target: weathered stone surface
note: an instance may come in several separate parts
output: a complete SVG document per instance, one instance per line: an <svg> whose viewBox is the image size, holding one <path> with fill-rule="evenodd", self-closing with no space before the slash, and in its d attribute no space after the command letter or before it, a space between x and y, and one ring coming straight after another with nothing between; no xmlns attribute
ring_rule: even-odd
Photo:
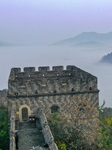
<svg viewBox="0 0 112 150"><path fill-rule="evenodd" d="M50 70L48 66L46 67L39 67L38 71L35 71L35 67L28 67L24 68L24 73L23 71L22 73L20 68L12 68L11 71L8 82L8 101L9 119L11 116L11 110L13 110L15 114L15 119L21 122L25 121L24 120L22 116L22 114L25 107L27 113L26 116L33 114L36 118L40 117L40 115L37 109L41 107L45 116L49 116L51 113L52 108L58 108L57 111L59 111L63 114L67 114L67 111L64 106L68 104L76 103L73 97L79 98L81 100L85 100L85 99L89 101L92 108L93 107L98 108L99 106L99 91L97 87L97 77L94 76L80 69L75 66L67 66L65 71L64 69L63 71L63 66L53 66L53 70ZM47 129L49 132L49 128L46 124L44 129L43 129L43 133L46 133ZM53 145L52 141L51 143L52 143L49 148L52 149ZM45 122L45 117L41 116L40 121L43 117ZM45 141L47 139L45 135ZM42 128L43 128L43 124L42 123ZM28 121L27 118L26 121Z"/></svg>
<svg viewBox="0 0 112 150"><path fill-rule="evenodd" d="M39 146L35 147L35 150L48 150L48 148L40 147ZM30 149L33 150L34 150L34 149Z"/></svg>
<svg viewBox="0 0 112 150"><path fill-rule="evenodd" d="M73 96L77 97L82 100L86 99L91 102L91 106L96 107L98 108L99 104L98 95L99 91L97 88L97 78L94 76L74 66L67 66L67 70L63 70L63 66L55 66L54 65L53 70L49 70L49 67L39 67L39 71L35 71L35 67L24 68L25 72L21 72L21 68L15 68L11 69L11 71L8 83L9 88L8 89L9 114L10 114L10 110L13 109L17 112L19 109L21 105L27 104L34 113L36 113L37 108L41 107L44 110L45 114L50 112L50 108L54 105L56 105L60 108L59 111L63 110L63 105L70 102Z"/></svg>
<svg viewBox="0 0 112 150"><path fill-rule="evenodd" d="M15 150L15 115L13 109L11 112L10 125L10 150Z"/></svg>
<svg viewBox="0 0 112 150"><path fill-rule="evenodd" d="M42 109L40 108L39 107L38 112L40 121L42 129L43 135L44 135L45 143L47 143L49 145L49 149L52 150L58 150L58 148L54 141L54 138L52 134L49 126L45 115Z"/></svg>
<svg viewBox="0 0 112 150"><path fill-rule="evenodd" d="M18 131L19 141L18 145L20 150L26 150L33 149L34 146L34 148L38 146L39 146L39 147L44 145L45 143L45 142L42 131L40 127L40 123L38 118L36 122L37 123L33 123L25 122L19 123L19 129Z"/></svg>
<svg viewBox="0 0 112 150"><path fill-rule="evenodd" d="M68 93L90 91L90 86L92 91L97 91L97 78L86 72L85 72L78 68L74 66L67 66L67 70L63 70L63 68L61 67L53 67L53 70L51 71L48 70L48 67L39 67L39 71L38 72L34 71L16 72L18 71L11 71L9 79L9 96L25 96L29 95L36 96L48 94L55 94ZM27 70L29 70L32 68L28 69L27 67ZM12 78L12 73L13 72L13 76ZM26 71L26 68L25 69Z"/></svg>
<svg viewBox="0 0 112 150"><path fill-rule="evenodd" d="M7 106L7 89L3 89L5 90L0 90L0 106Z"/></svg>

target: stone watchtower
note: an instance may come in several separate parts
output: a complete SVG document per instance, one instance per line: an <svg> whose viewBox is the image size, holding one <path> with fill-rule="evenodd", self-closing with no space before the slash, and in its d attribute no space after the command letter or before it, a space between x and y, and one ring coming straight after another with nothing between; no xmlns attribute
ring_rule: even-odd
<svg viewBox="0 0 112 150"><path fill-rule="evenodd" d="M46 115L56 111L59 111L63 113L66 112L66 111L63 106L70 103L72 97L74 96L82 100L87 99L90 103L92 107L94 107L98 108L99 104L99 97L98 95L99 91L97 87L97 77L94 76L80 69L75 66L67 66L65 71L62 66L54 66L51 71L48 67L39 67L37 72L34 67L25 67L23 72L22 73L20 68L12 68L10 74L8 82L8 98L9 118L11 115L11 110L13 110L15 114L15 120L17 120L20 122L28 121L28 116L32 114L34 114L38 119L38 108L41 107Z"/></svg>

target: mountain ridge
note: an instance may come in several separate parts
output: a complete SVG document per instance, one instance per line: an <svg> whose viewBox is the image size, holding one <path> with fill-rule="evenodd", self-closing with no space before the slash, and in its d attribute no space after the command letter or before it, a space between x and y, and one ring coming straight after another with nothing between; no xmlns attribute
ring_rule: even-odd
<svg viewBox="0 0 112 150"><path fill-rule="evenodd" d="M112 32L104 33L90 32L82 32L82 33L77 35L77 36L62 40L53 44L54 45L70 45L77 44L77 42L87 42L91 41L100 42L108 41L112 40Z"/></svg>
<svg viewBox="0 0 112 150"><path fill-rule="evenodd" d="M112 64L112 51L111 53L107 53L109 54L103 56L100 61L101 63L105 63Z"/></svg>
<svg viewBox="0 0 112 150"><path fill-rule="evenodd" d="M14 44L2 41L0 41L0 47L1 47L4 46L2 47L7 46L13 46Z"/></svg>
<svg viewBox="0 0 112 150"><path fill-rule="evenodd" d="M85 42L80 42L76 44L75 45L75 46L80 47L94 47L101 46L99 47L106 46L104 44L94 41L89 41Z"/></svg>

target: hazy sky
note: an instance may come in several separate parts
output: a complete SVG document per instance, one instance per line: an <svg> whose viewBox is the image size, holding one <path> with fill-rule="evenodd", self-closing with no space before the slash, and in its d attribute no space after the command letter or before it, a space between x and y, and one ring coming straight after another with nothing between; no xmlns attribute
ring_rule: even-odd
<svg viewBox="0 0 112 150"><path fill-rule="evenodd" d="M58 41L62 39L71 37L76 35L82 32L87 31L108 32L112 31L112 0L0 0L0 40L2 41L6 41L19 44L34 44L42 42L46 43L50 43Z"/></svg>
<svg viewBox="0 0 112 150"><path fill-rule="evenodd" d="M38 68L39 66L43 66L64 65L62 66L71 65L75 65L80 68L98 77L98 87L100 90L100 103L101 105L104 98L107 102L106 105L112 107L112 92L111 90L112 76L111 72L112 66L108 66L100 65L102 66L95 65L101 58L104 55L110 52L112 52L111 48L107 49L99 50L88 51L80 50L72 48L66 47L65 48L59 47L47 46L58 41L68 38L73 37L83 32L89 32L93 31L101 33L106 33L112 31L112 0L0 0L0 41L8 42L16 45L12 47L0 47L0 90L7 88L8 82L8 78L10 71L12 67L18 67L22 68L26 67L31 66Z"/></svg>

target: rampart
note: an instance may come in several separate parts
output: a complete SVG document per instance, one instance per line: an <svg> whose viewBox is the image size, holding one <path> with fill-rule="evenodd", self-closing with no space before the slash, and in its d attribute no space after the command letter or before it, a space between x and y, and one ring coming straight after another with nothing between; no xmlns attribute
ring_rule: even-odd
<svg viewBox="0 0 112 150"><path fill-rule="evenodd" d="M42 128L43 133L45 141L49 146L49 149L52 150L58 150L57 146L54 141L54 138L52 134L49 126L45 115L41 108L39 108L38 111L40 121Z"/></svg>
<svg viewBox="0 0 112 150"><path fill-rule="evenodd" d="M16 113L16 120L17 118L21 121L22 116L21 111L21 106L22 108L27 105L29 109L28 114L32 113L30 112L36 113L37 108L41 107L45 113L50 112L50 108L54 105L60 106L59 107L61 112L63 105L69 102L70 102L71 97L75 96L82 100L86 99L91 102L91 106L99 108L97 107L99 106L98 95L99 91L97 87L97 77L94 76L74 66L67 66L65 71L64 69L63 71L63 66L54 66L51 71L49 67L39 67L37 72L36 70L35 72L35 67L25 67L23 72L22 73L20 68L12 68L10 74L8 82L8 97L9 117L12 108Z"/></svg>
<svg viewBox="0 0 112 150"><path fill-rule="evenodd" d="M11 115L11 110L13 110L15 115L15 120L17 120L20 122L28 121L29 116L33 114L36 118L40 117L41 125L42 127L45 140L48 144L51 149L55 147L55 144L49 126L48 127L46 116L49 116L51 113L58 112L58 111L63 114L67 114L69 112L68 111L65 107L65 105L76 103L74 97L75 97L81 100L86 100L90 102L91 107L98 108L99 106L99 91L97 85L97 77L94 76L89 73L84 71L80 69L75 66L67 66L65 71L62 66L54 66L51 71L49 67L39 67L37 72L36 70L35 72L35 67L25 67L23 72L22 73L20 68L12 68L10 74L8 82L8 104L9 118L11 118L12 114ZM12 138L12 133L11 136Z"/></svg>
<svg viewBox="0 0 112 150"><path fill-rule="evenodd" d="M10 125L10 150L15 150L15 115L13 109L11 112Z"/></svg>
<svg viewBox="0 0 112 150"><path fill-rule="evenodd" d="M9 80L14 80L18 78L27 78L32 77L30 78L49 77L64 76L69 77L67 76L83 77L83 78L90 77L96 77L92 75L91 74L84 71L80 69L75 66L67 66L65 71L63 68L63 66L54 66L53 65L52 70L50 70L50 67L38 67L38 71L35 71L35 67L26 67L24 68L24 72L21 72L21 68L12 68L11 71L9 78Z"/></svg>
<svg viewBox="0 0 112 150"><path fill-rule="evenodd" d="M74 66L67 66L66 70L63 70L63 66L54 66L52 70L49 70L49 67L39 67L37 72L34 67L30 67L24 68L24 73L23 71L22 73L20 68L12 68L11 71L9 78L9 84L8 82L9 88L8 86L9 92L8 90L10 96L29 96L33 95L34 96L50 94L59 94L64 93L88 91L92 90L93 91L97 90L97 78L94 76Z"/></svg>

